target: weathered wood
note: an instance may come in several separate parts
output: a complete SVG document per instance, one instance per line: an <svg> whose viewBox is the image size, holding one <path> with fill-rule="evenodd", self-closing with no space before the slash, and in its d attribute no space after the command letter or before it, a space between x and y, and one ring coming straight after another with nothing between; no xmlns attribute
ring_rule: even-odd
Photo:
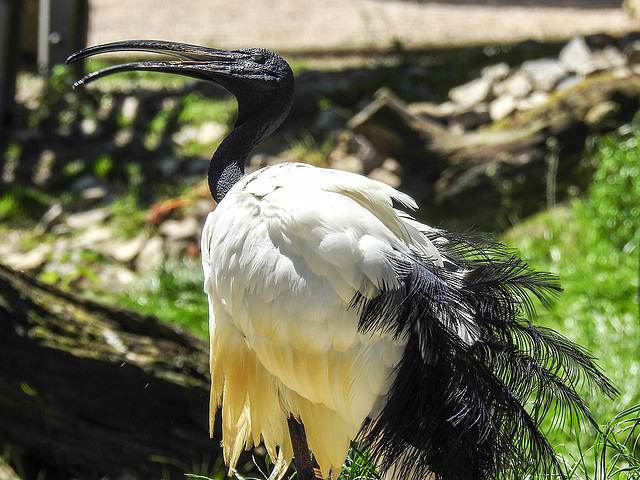
<svg viewBox="0 0 640 480"><path fill-rule="evenodd" d="M457 133L438 127L437 122L413 114L402 102L386 91L380 93L368 108L352 120L350 126L354 132L363 135L383 153L399 160L404 170L401 189L413 195L420 205L422 220L456 229L475 228L494 230L508 227L517 218L522 218L546 207L550 196L562 201L572 189L582 189L588 184L590 172L580 172L582 156L588 136L612 130L630 121L640 107L640 76L633 74L622 78L610 73L592 76L571 88L553 95L547 103L529 111L520 112L506 119L472 132ZM381 143L378 138L391 139Z"/></svg>
<svg viewBox="0 0 640 480"><path fill-rule="evenodd" d="M158 319L115 307L110 307L61 291L26 274L18 273L0 265L0 437L0 444L18 453L27 478L36 478L39 471L47 471L47 478L86 478L121 477L128 472L139 478L182 478L184 472L198 471L203 462L214 462L220 455L219 439L208 439L208 358L206 342Z"/></svg>

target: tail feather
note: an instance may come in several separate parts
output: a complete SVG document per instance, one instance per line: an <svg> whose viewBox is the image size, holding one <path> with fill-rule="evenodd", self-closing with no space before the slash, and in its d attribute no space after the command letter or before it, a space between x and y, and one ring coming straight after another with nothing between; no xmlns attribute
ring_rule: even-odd
<svg viewBox="0 0 640 480"><path fill-rule="evenodd" d="M444 256L444 266L436 265L424 257L401 255L391 260L402 283L401 289L386 290L371 300L357 294L351 304L360 311L360 330L385 330L405 339L407 344L385 407L379 415L364 426L360 435L375 457L382 471L392 471L400 478L414 479L425 478L430 473L443 480L489 480L499 476L518 478L527 473L554 471L562 477L562 468L540 427L543 418L552 413L556 422L567 416L594 421L588 408L576 390L585 386L596 388L612 397L616 391L587 352L552 330L534 325L526 319L534 313L534 299L547 306L561 289L557 278L551 274L535 272L500 244L465 235L454 235L434 230L430 239Z"/></svg>

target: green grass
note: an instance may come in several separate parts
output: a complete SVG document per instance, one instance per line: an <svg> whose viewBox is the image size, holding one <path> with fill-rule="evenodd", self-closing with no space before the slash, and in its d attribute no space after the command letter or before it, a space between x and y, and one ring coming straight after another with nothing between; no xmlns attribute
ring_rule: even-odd
<svg viewBox="0 0 640 480"><path fill-rule="evenodd" d="M135 309L144 313L153 314L167 321L173 322L187 328L196 334L204 338L208 338L208 311L207 300L203 290L203 281L202 268L199 261L183 260L165 261L163 267L159 271L148 273L133 285L127 288L123 295L117 298L118 304Z"/></svg>
<svg viewBox="0 0 640 480"><path fill-rule="evenodd" d="M504 241L517 249L535 269L556 272L562 280L564 292L551 310L539 312L536 322L555 329L592 352L601 367L619 389L620 395L612 400L595 393L583 392L599 424L618 420L619 411L631 416L631 422L639 420L636 405L640 404L640 331L638 305L638 289L640 234L639 218L640 198L640 153L637 148L640 132L634 127L603 138L588 159L596 169L593 182L587 197L543 213L514 228L504 236ZM571 465L576 460L574 479L609 478L623 479L640 478L640 468L633 445L639 435L634 430L623 448L628 449L623 456L619 442L603 450L603 439L587 429L576 432L569 426L566 430L549 432L550 441ZM602 467L596 477L595 468L604 461L614 467L629 452L636 463L631 472ZM589 453L585 452L589 445L596 445ZM591 463L586 460L586 455L592 456ZM623 461L631 465L628 458Z"/></svg>

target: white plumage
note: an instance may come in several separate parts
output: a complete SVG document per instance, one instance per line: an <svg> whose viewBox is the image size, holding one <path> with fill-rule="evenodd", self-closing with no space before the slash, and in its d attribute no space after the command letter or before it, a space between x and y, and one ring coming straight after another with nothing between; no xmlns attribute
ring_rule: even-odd
<svg viewBox="0 0 640 480"><path fill-rule="evenodd" d="M392 383L394 368L401 358L405 339L394 339L390 332L358 332L359 311L350 304L357 292L371 299L379 294L381 288L397 288L397 275L389 259L401 253L421 252L438 265L443 261L435 246L417 230L415 224L393 208L392 200L414 207L414 200L384 184L350 173L321 169L302 164L287 163L261 169L237 183L207 219L202 236L204 283L211 310L212 419L219 404L223 408L225 460L233 467L243 449L258 445L262 436L272 458L277 458L276 445L282 447L287 464L292 454L286 420L290 412L299 417L306 429L309 445L325 477L339 470L366 417L375 418Z"/></svg>

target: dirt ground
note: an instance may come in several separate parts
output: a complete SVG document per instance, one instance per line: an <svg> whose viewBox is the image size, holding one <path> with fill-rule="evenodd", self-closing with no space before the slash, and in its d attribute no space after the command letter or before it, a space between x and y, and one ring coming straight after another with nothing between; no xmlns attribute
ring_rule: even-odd
<svg viewBox="0 0 640 480"><path fill-rule="evenodd" d="M573 36L600 33L619 34L640 29L640 22L633 19L622 6L622 0L341 0L304 1L291 0L90 0L91 12L89 44L134 38L161 39L231 48L238 47L260 46L283 52L316 52L342 50L384 49L400 41L406 48L419 48L511 42L523 40L564 40Z"/></svg>

